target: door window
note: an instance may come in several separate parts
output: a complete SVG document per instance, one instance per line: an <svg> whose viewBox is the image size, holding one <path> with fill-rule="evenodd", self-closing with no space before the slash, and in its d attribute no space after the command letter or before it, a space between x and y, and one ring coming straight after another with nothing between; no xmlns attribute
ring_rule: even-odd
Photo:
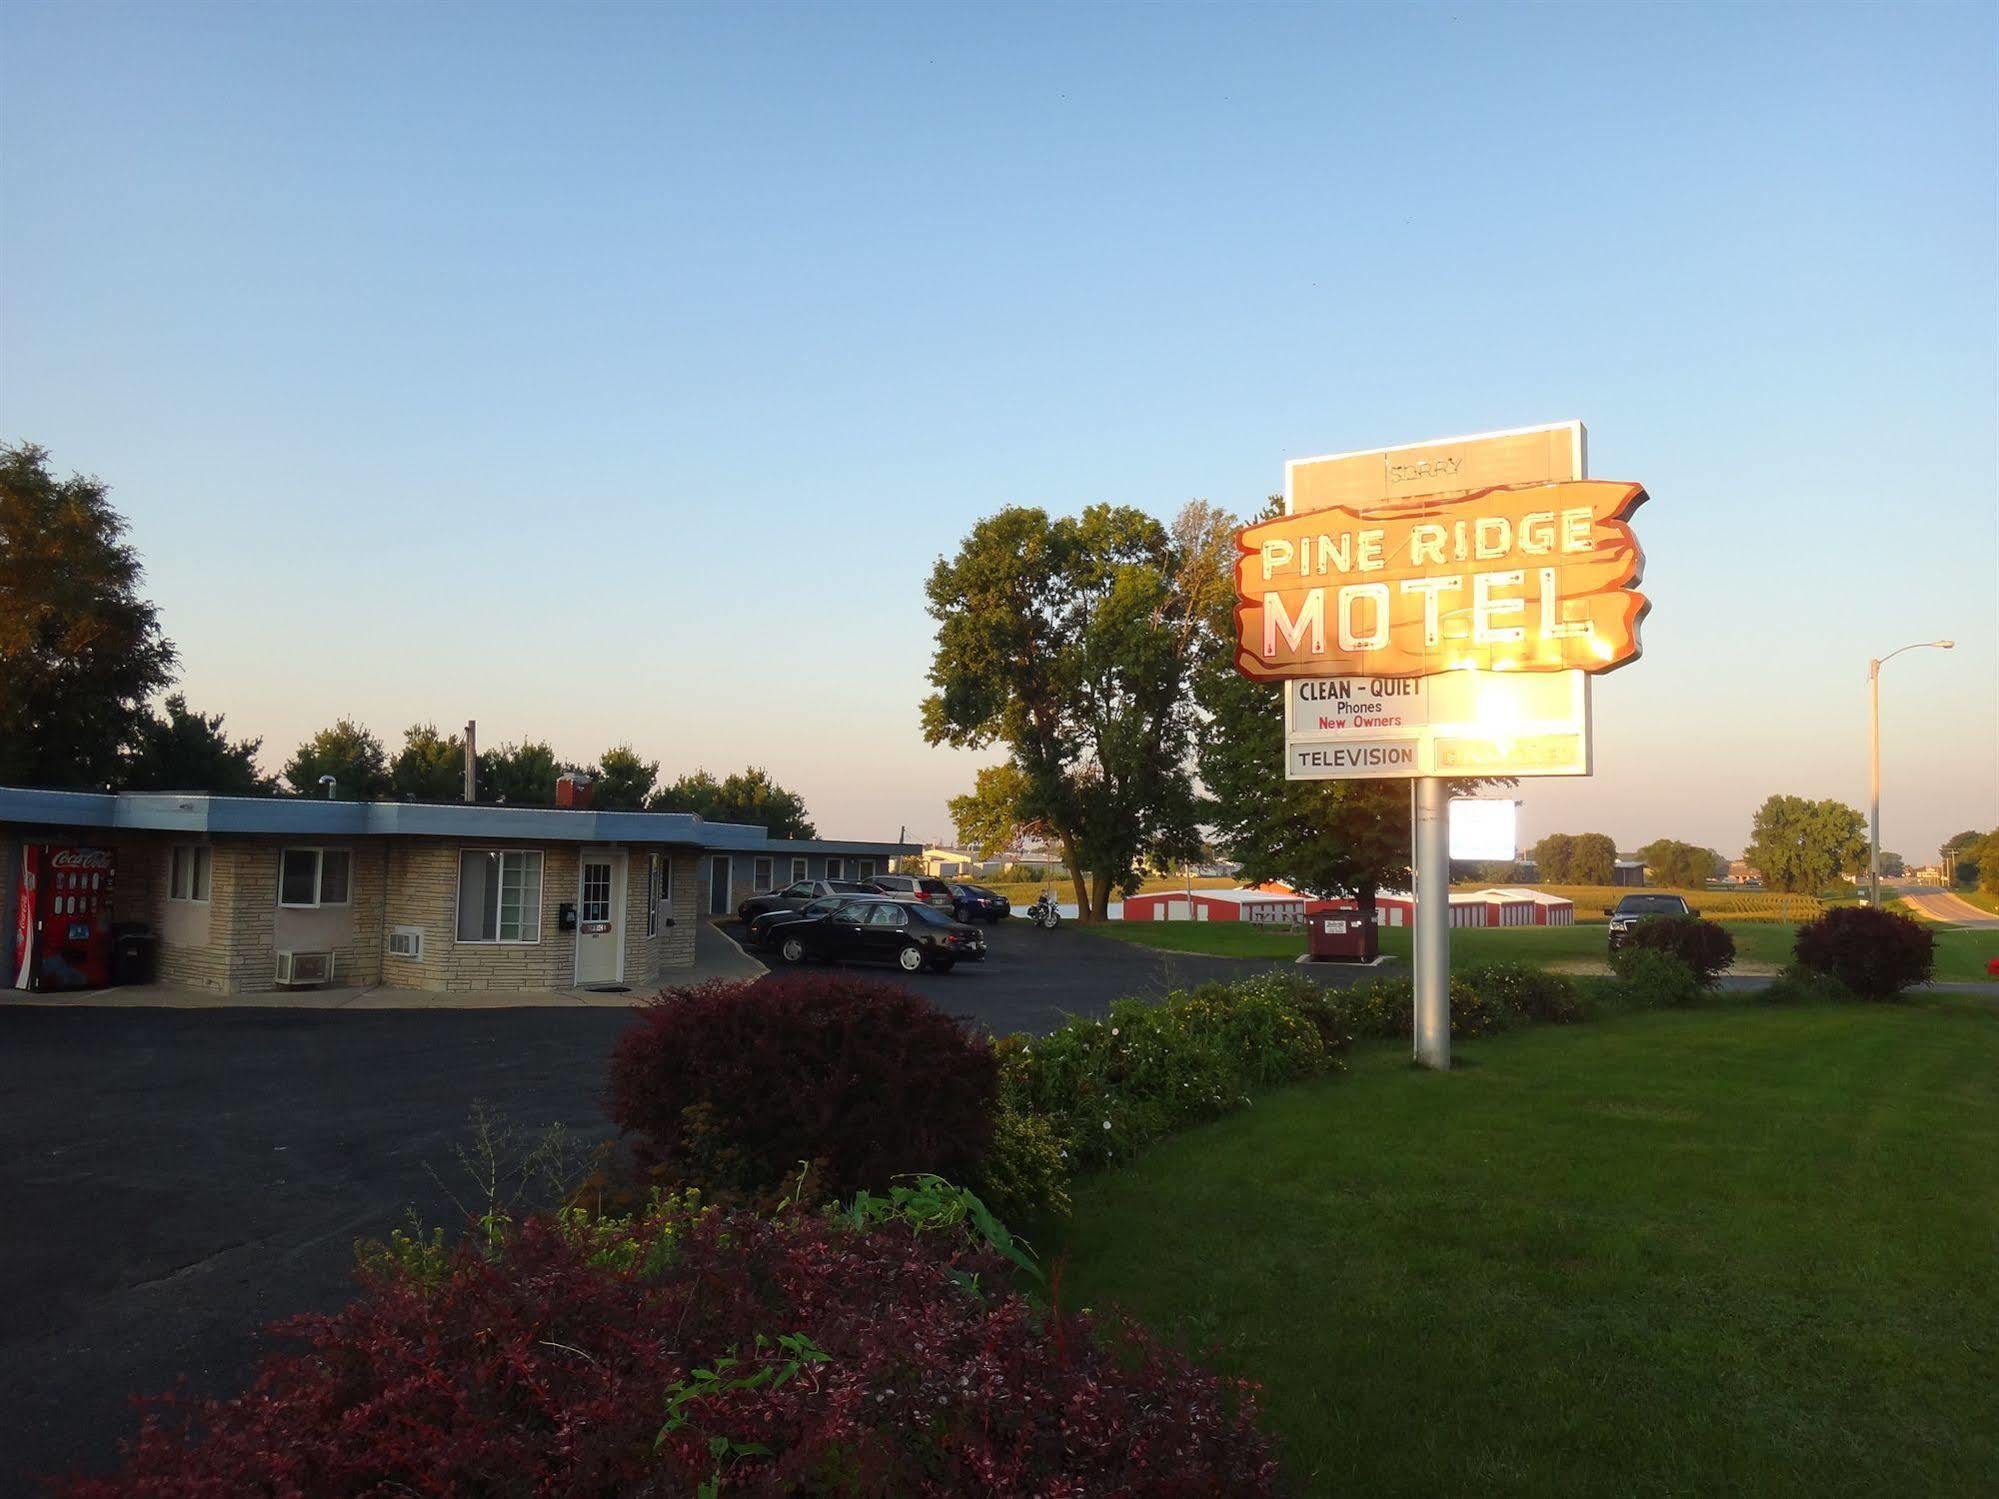
<svg viewBox="0 0 1999 1499"><path fill-rule="evenodd" d="M875 906L869 915L869 922L872 926L884 928L899 928L908 926L907 912L901 906L891 903L883 903Z"/></svg>
<svg viewBox="0 0 1999 1499"><path fill-rule="evenodd" d="M585 923L608 923L610 919L611 881L611 865L607 862L586 861L582 867L580 910L580 920Z"/></svg>

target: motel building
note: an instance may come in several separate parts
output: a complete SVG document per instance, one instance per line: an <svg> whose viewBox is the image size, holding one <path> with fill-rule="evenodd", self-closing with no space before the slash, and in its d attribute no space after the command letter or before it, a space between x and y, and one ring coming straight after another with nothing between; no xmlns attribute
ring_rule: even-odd
<svg viewBox="0 0 1999 1499"><path fill-rule="evenodd" d="M135 944L148 951L151 983L229 995L321 985L443 991L645 989L695 961L695 924L749 895L800 878L864 877L915 848L897 843L772 840L760 826L710 823L693 814L151 793L95 793L0 787L0 989L89 989L109 986ZM150 936L119 939L136 926Z"/></svg>

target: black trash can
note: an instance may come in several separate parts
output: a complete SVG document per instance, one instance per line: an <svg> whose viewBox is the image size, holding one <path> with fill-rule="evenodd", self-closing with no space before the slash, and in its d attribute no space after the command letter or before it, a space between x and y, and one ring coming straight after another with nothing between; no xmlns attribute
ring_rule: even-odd
<svg viewBox="0 0 1999 1499"><path fill-rule="evenodd" d="M126 925L115 930L112 940L111 965L111 982L116 986L144 985L153 981L158 937L144 925Z"/></svg>

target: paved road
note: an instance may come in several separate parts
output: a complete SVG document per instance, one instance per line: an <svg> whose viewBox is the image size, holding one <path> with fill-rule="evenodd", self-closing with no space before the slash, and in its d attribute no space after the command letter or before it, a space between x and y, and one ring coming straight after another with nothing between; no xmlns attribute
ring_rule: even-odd
<svg viewBox="0 0 1999 1499"><path fill-rule="evenodd" d="M1999 917L1980 908L1947 891L1910 888L1899 892L1914 910L1931 920L1955 926L1986 929L1999 929Z"/></svg>
<svg viewBox="0 0 1999 1499"><path fill-rule="evenodd" d="M228 1393L244 1384L259 1350L258 1328L289 1313L337 1308L351 1293L352 1241L396 1227L412 1205L431 1223L458 1221L427 1166L463 1190L452 1156L476 1099L487 1100L529 1131L560 1121L595 1139L611 1132L598 1103L606 1058L630 1011L580 1008L467 1011L163 1010L0 1006L0 1201L7 1216L0 1259L0 1495L30 1492L30 1475L108 1464L117 1438L136 1426L125 1397L167 1389L185 1371L197 1393ZM1070 1012L1099 1013L1113 998L1274 965L1158 955L1071 931L1040 933L1022 922L996 932L989 962L911 981L941 1006L999 1031L1050 1028Z"/></svg>

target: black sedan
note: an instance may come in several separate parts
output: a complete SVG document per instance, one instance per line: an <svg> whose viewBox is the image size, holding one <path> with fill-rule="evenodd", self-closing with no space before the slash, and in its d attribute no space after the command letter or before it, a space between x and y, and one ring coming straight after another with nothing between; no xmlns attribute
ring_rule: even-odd
<svg viewBox="0 0 1999 1499"><path fill-rule="evenodd" d="M882 898L848 894L821 896L798 910L786 905L764 910L749 921L744 938L744 946L760 950L769 943L776 929L799 920L823 916L844 905Z"/></svg>
<svg viewBox="0 0 1999 1499"><path fill-rule="evenodd" d="M870 959L895 963L903 972L948 971L959 961L981 961L987 953L984 934L934 908L897 900L851 900L820 916L802 918L779 927L770 937L780 957L789 964L801 963L809 957L828 962L840 959Z"/></svg>
<svg viewBox="0 0 1999 1499"><path fill-rule="evenodd" d="M737 910L738 919L747 924L766 912L780 909L796 913L814 900L830 896L878 893L873 883L841 880L799 880L782 889L752 896L739 903Z"/></svg>
<svg viewBox="0 0 1999 1499"><path fill-rule="evenodd" d="M960 921L973 922L978 920L1001 921L1010 916L1011 906L1008 898L985 887L954 882L949 887L952 896L954 916Z"/></svg>

